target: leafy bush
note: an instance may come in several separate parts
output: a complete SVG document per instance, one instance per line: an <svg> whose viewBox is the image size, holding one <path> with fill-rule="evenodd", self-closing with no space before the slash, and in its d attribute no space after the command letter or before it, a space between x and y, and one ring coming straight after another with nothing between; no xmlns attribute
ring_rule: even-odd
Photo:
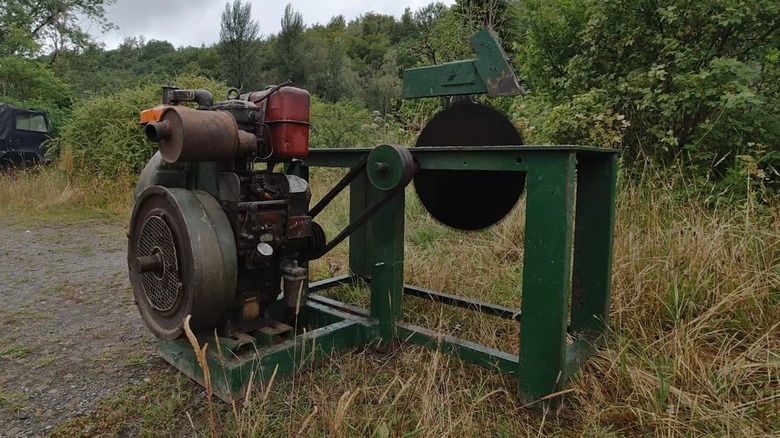
<svg viewBox="0 0 780 438"><path fill-rule="evenodd" d="M139 113L143 110L160 104L161 89L159 84L149 84L136 88L123 90L113 95L94 98L75 109L72 119L62 130L60 136L52 142L53 149L60 152L65 151L72 157L73 169L76 173L98 173L106 175L113 175L139 172L156 150L155 145L146 140L139 125ZM210 90L217 100L226 95L227 89L225 85L210 79L196 76L179 76L173 81L179 88L193 88Z"/></svg>
<svg viewBox="0 0 780 438"><path fill-rule="evenodd" d="M525 38L519 48L518 69L538 98L520 118L528 119L542 142L586 143L622 147L624 163L640 169L648 159L667 167L682 169L687 175L701 177L726 190L748 194L746 183L779 188L780 142L780 67L780 24L778 20L780 4L771 0L747 0L740 2L700 1L681 7L674 1L640 2L625 0L606 2L597 0L573 1L530 0L523 3Z"/></svg>
<svg viewBox="0 0 780 438"><path fill-rule="evenodd" d="M617 148L622 147L624 136L630 124L624 115L614 111L603 91L595 89L577 96L571 100L556 105L542 98L531 96L515 101L511 112L517 124L521 125L527 140L536 143L563 144L579 144L589 146ZM524 120L523 116L532 115L532 120Z"/></svg>
<svg viewBox="0 0 780 438"><path fill-rule="evenodd" d="M70 84L55 75L53 71L44 63L17 57L0 57L0 102L41 110L46 112L55 132L69 120L73 98L73 92Z"/></svg>
<svg viewBox="0 0 780 438"><path fill-rule="evenodd" d="M383 115L378 111L369 112L358 100L344 100L333 103L324 102L313 95L311 105L311 128L310 147L319 148L371 147L385 143L408 144L416 133L401 126L394 116L389 114Z"/></svg>
<svg viewBox="0 0 780 438"><path fill-rule="evenodd" d="M371 116L368 110L359 102L355 100L344 100L333 103L324 102L312 95L310 119L311 124L310 147L317 148L364 147L371 143L369 132L361 127L371 123Z"/></svg>

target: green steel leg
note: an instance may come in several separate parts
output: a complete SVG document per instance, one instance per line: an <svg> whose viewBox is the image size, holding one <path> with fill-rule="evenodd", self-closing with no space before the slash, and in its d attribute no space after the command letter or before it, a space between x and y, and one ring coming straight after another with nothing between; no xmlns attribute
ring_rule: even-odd
<svg viewBox="0 0 780 438"><path fill-rule="evenodd" d="M584 338L577 339L570 343L567 348L566 361L561 380L565 382L579 371L579 369L587 360L595 352L596 348L591 338L584 337Z"/></svg>
<svg viewBox="0 0 780 438"><path fill-rule="evenodd" d="M351 234L349 238L349 257L350 271L356 275L362 277L366 277L370 275L369 254L368 250L369 246L369 242L368 224L360 227ZM368 200L370 184L368 182L367 175L364 173L355 178L350 184L350 222L354 221L366 210L369 205Z"/></svg>
<svg viewBox="0 0 780 438"><path fill-rule="evenodd" d="M404 212L405 198L402 190L390 201L379 210L368 222L371 242L370 270L371 274L371 292L370 315L378 321L378 332L381 343L385 347L389 346L396 337L396 322L402 318L402 305L404 258ZM378 189L372 188L371 192L372 203L383 197L387 193Z"/></svg>
<svg viewBox="0 0 780 438"><path fill-rule="evenodd" d="M517 374L520 400L529 404L561 389L564 383L562 375L565 368L566 356L567 315L570 289L575 189L575 153L566 154L540 154L527 176L526 214L521 319L520 350Z"/></svg>
<svg viewBox="0 0 780 438"><path fill-rule="evenodd" d="M615 214L614 202L616 189L617 157L613 155L580 156L577 167L577 199L576 208L571 316L571 330L596 337L605 333L608 323L610 297L614 218Z"/></svg>

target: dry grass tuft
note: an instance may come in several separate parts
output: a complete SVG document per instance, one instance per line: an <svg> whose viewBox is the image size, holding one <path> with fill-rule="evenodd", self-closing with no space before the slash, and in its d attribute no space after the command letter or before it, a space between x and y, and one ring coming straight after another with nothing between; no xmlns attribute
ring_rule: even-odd
<svg viewBox="0 0 780 438"><path fill-rule="evenodd" d="M0 214L21 216L60 221L64 219L108 218L129 218L132 201L132 191L137 177L131 176L107 177L99 175L76 175L68 171L67 161L63 160L59 166L55 164L7 173L0 173Z"/></svg>

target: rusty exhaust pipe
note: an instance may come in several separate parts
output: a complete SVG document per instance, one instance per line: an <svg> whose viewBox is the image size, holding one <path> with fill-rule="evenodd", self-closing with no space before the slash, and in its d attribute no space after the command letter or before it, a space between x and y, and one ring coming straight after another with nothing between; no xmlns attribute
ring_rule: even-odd
<svg viewBox="0 0 780 438"><path fill-rule="evenodd" d="M163 140L168 139L171 135L171 129L169 121L164 121L160 122L151 122L146 125L145 130L145 134L148 140L157 143Z"/></svg>

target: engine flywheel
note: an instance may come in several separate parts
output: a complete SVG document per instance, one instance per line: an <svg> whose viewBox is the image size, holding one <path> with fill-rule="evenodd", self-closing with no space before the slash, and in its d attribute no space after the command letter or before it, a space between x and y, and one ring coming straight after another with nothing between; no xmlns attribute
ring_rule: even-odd
<svg viewBox="0 0 780 438"><path fill-rule="evenodd" d="M171 340L183 335L183 322L187 315L191 315L190 325L195 332L213 327L220 319L233 298L237 276L237 260L235 243L229 222L219 203L208 193L177 188L167 188L154 185L145 189L138 197L131 217L128 246L128 266L135 299L143 320L152 333L162 339Z"/></svg>
<svg viewBox="0 0 780 438"><path fill-rule="evenodd" d="M414 175L415 189L423 205L435 219L453 228L464 230L478 230L495 224L511 211L524 191L526 173L502 171L476 171L422 170ZM523 139L511 122L499 112L482 104L460 103L438 112L423 129L416 142L415 147L478 146L523 145Z"/></svg>

